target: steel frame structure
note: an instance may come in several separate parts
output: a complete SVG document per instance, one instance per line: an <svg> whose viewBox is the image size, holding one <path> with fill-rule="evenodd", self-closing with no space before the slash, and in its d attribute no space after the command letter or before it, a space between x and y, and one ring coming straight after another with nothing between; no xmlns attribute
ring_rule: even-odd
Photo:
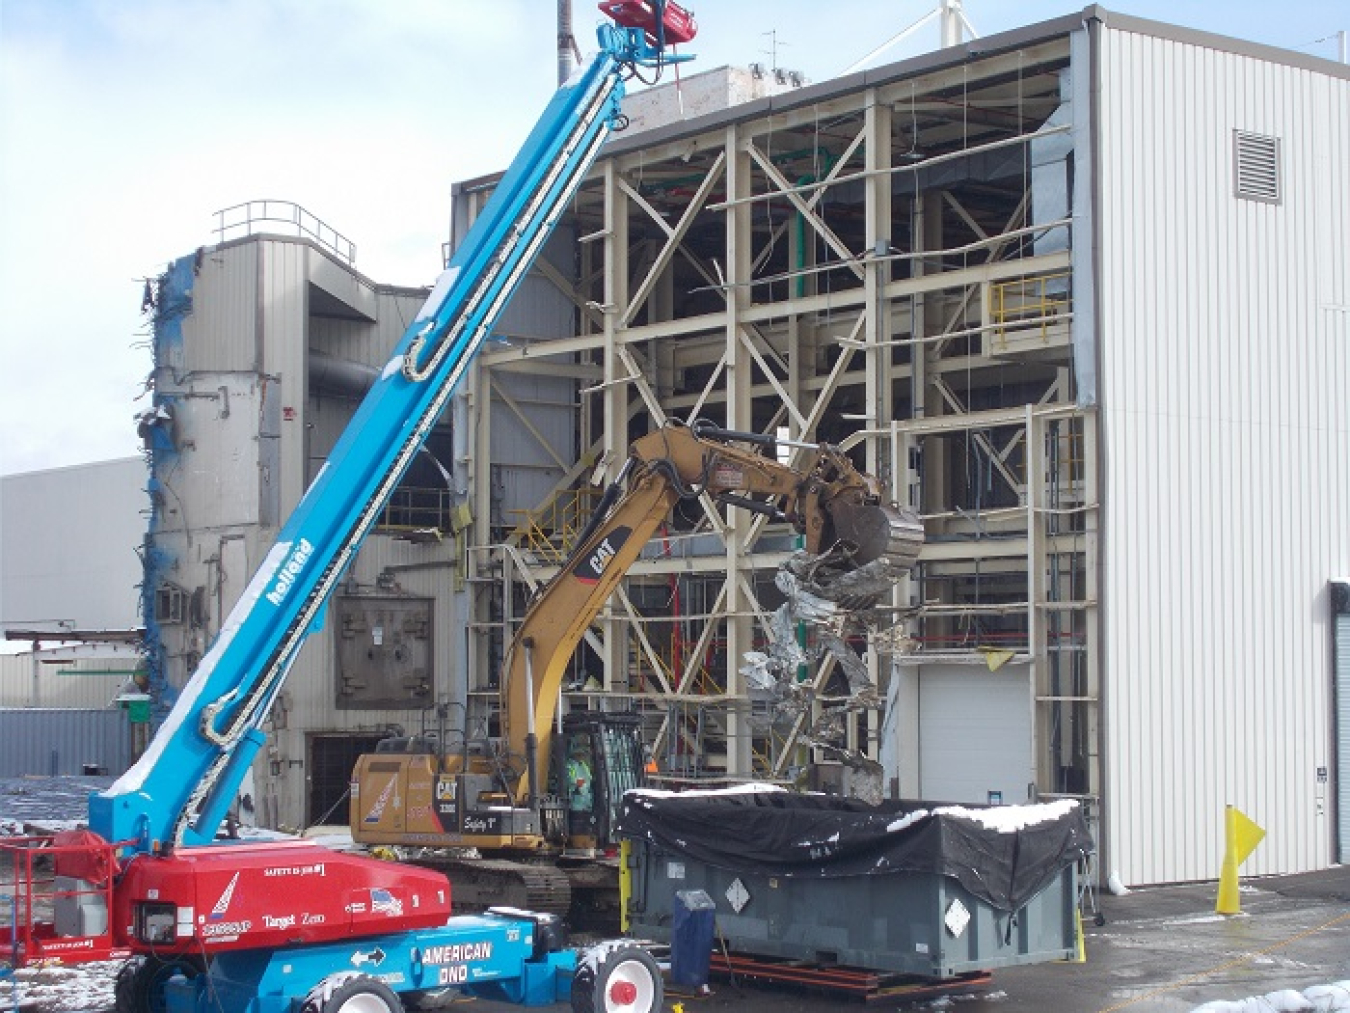
<svg viewBox="0 0 1350 1013"><path fill-rule="evenodd" d="M530 434L530 413L502 389L505 374L539 372L573 380L577 439L571 459L551 448L560 496L617 473L632 439L672 418L712 417L729 428L841 444L924 515L930 541L895 606L915 609L903 632L859 646L877 683L916 676L927 663L987 664L1009 657L1030 665L1038 794L1094 795L1098 790L1096 553L1098 513L1095 412L1079 399L1073 297L1073 218L1034 192L1036 146L1086 144L1062 115L1065 77L1076 72L1067 36L966 60L928 60L918 69L850 78L748 111L732 110L698 128L660 130L611 144L571 206L574 272L541 262L537 270L573 307L574 333L549 340L519 333L482 357L468 421L473 458L488 461L494 414ZM801 678L815 710L788 726L766 725L734 659L762 645L778 597L771 573L791 545L763 517L705 502L701 514L673 519L670 544L635 567L588 639L591 688L579 677L571 706L637 706L651 714L657 752L676 777L792 779L805 764L811 727L837 691L828 658ZM529 589L548 577L557 558L537 550L541 540L565 548L565 533L544 527L530 544L517 530L474 528L467 566L475 592L468 682L471 712L490 722L492 643L503 641ZM877 756L879 727L874 710L848 709L834 742ZM472 482L475 518L491 516L490 483L479 473ZM461 209L471 216L493 181L461 189ZM913 713L900 721L903 740L922 734ZM901 766L900 793L917 792Z"/></svg>

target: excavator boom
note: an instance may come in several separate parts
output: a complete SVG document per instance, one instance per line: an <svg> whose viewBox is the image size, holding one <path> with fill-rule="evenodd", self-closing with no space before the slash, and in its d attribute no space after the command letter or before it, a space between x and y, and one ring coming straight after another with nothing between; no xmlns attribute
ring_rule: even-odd
<svg viewBox="0 0 1350 1013"><path fill-rule="evenodd" d="M786 520L802 535L807 553L836 552L854 568L882 562L897 580L914 565L923 542L923 527L915 514L885 499L875 478L858 470L843 452L829 445L816 445L810 466L795 468L735 443L773 444L772 438L720 429L702 422L689 426L673 423L634 441L626 464L562 568L531 604L509 652L503 684L503 730L510 755L547 758L558 693L572 655L594 618L679 500L703 497ZM517 800L525 800L531 787L523 777L513 790ZM540 771L539 783L547 782L547 771Z"/></svg>
<svg viewBox="0 0 1350 1013"><path fill-rule="evenodd" d="M924 538L919 518L885 499L877 479L858 470L844 452L830 445L793 444L806 460L794 466L780 462L773 453L775 440L752 433L728 431L702 422L689 426L672 422L638 440L560 569L532 602L509 648L501 684L502 741L443 755L414 740L390 740L376 753L357 760L350 821L354 839L366 844L475 847L492 861L435 855L418 860L451 873L460 903L518 903L556 911L617 910L617 871L596 864L549 871L541 863L504 860L525 854L602 849L615 843L606 834L623 791L641 784L639 722L637 715L579 711L555 721L560 689L572 656L596 616L680 501L700 498L759 513L790 525L801 535L815 592L865 576L834 599L840 609L868 608L913 566ZM577 822L569 752L579 742L589 750L592 780L587 786L586 819ZM385 806L388 798L403 798L402 807ZM553 741L559 723L566 743Z"/></svg>

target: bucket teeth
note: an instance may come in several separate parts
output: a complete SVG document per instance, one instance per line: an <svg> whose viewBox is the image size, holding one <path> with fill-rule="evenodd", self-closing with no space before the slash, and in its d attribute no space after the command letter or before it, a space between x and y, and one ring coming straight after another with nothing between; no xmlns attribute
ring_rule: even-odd
<svg viewBox="0 0 1350 1013"><path fill-rule="evenodd" d="M832 511L836 531L842 540L849 542L854 547L853 558L861 566L884 558L888 565L899 571L906 571L915 564L924 541L924 531L921 521L913 511L895 506L870 503L836 504Z"/></svg>

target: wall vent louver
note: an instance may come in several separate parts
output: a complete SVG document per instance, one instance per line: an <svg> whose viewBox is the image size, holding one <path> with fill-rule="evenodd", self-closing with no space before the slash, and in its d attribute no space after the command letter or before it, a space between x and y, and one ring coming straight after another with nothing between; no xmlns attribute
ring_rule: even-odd
<svg viewBox="0 0 1350 1013"><path fill-rule="evenodd" d="M1280 138L1234 130L1234 195L1239 198L1272 203L1281 202Z"/></svg>

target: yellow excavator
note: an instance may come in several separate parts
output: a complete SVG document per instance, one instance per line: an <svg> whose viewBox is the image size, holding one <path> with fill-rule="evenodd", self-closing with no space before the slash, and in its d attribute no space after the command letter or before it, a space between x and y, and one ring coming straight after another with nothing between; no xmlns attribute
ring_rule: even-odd
<svg viewBox="0 0 1350 1013"><path fill-rule="evenodd" d="M456 908L514 907L568 914L574 922L617 921L618 880L613 830L622 794L645 783L640 717L633 713L572 712L554 726L559 695L571 656L605 602L680 500L702 497L787 521L802 537L805 552L830 559L830 570L846 575L870 565L896 581L914 564L924 538L918 516L886 500L876 479L858 470L844 452L828 444L792 444L808 454L808 465L794 468L743 444L773 450L777 439L698 423L669 423L636 441L616 481L607 489L570 556L530 605L508 652L501 687L501 738L448 750L429 737L394 737L358 760L353 777L349 822L356 843L446 850L403 859L433 865L450 875Z"/></svg>

